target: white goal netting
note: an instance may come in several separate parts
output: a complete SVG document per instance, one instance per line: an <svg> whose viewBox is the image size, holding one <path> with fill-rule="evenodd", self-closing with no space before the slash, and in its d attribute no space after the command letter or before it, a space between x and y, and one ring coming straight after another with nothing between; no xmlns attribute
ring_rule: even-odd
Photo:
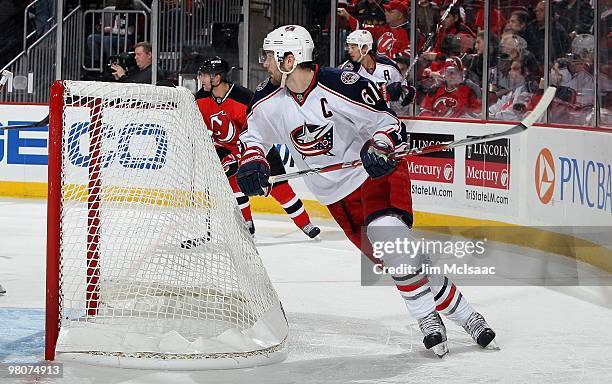
<svg viewBox="0 0 612 384"><path fill-rule="evenodd" d="M287 335L287 324L281 306L242 218L193 96L185 89L146 85L64 81L60 106L57 100L51 102L50 141L55 129L62 130L60 175L53 175L53 146L50 151L50 210L54 203L51 185L53 180L61 186L59 218L49 217L50 232L59 227L58 259L59 263L59 333L55 350L56 355L124 366L159 368L223 368L269 363L284 358L283 346ZM52 115L61 107L61 125ZM49 259L53 263L54 245L50 244Z"/></svg>

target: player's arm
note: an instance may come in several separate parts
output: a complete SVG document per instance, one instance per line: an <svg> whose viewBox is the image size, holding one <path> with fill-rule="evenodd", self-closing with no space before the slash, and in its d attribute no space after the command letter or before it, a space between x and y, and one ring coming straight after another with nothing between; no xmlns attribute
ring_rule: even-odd
<svg viewBox="0 0 612 384"><path fill-rule="evenodd" d="M236 176L237 183L244 194L248 196L259 195L267 195L270 187L268 180L270 176L270 166L266 159L266 155L274 143L280 141L275 137L271 115L275 112L267 100L279 87L269 84L263 87L258 86L261 90L256 93L247 111L246 126L240 135L240 157L238 170Z"/></svg>
<svg viewBox="0 0 612 384"><path fill-rule="evenodd" d="M234 155L230 150L224 147L220 146L216 146L216 152L221 162L221 164L227 177L233 176L237 172L238 168L238 156Z"/></svg>
<svg viewBox="0 0 612 384"><path fill-rule="evenodd" d="M390 156L396 149L406 141L406 137L405 132L402 132L402 126L396 116L389 108L383 98L378 89L373 83L368 81L370 84L361 89L363 103L370 104L372 100L368 100L368 96L377 101L372 106L376 112L363 115L359 117L367 124L365 128L368 133L369 138L362 147L360 153L361 160L366 171L372 178L378 178L386 175L392 172L397 164Z"/></svg>
<svg viewBox="0 0 612 384"><path fill-rule="evenodd" d="M405 141L405 132L402 132L399 120L389 108L378 88L374 83L354 73L344 71L340 76L327 76L319 80L332 89L336 89L340 94L351 99L352 103L347 103L344 112L355 123L360 135L366 139L360 153L364 167L372 178L381 177L391 172L396 166L395 162L390 158L390 154Z"/></svg>

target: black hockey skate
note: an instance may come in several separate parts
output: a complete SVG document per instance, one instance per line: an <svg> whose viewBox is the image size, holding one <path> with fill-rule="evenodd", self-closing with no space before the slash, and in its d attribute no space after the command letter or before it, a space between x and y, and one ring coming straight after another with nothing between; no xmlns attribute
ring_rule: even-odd
<svg viewBox="0 0 612 384"><path fill-rule="evenodd" d="M314 239L319 235L321 231L319 227L315 226L311 223L310 223L300 229L309 237L309 238Z"/></svg>
<svg viewBox="0 0 612 384"><path fill-rule="evenodd" d="M431 349L437 356L441 358L448 353L446 329L439 314L435 310L423 318L418 320L418 324L424 336L423 342L426 349Z"/></svg>
<svg viewBox="0 0 612 384"><path fill-rule="evenodd" d="M1 286L3 285L0 285L0 295L2 295L6 294L6 290Z"/></svg>
<svg viewBox="0 0 612 384"><path fill-rule="evenodd" d="M254 238L255 232L255 228L253 220L249 220L245 222L247 223L246 224L249 232Z"/></svg>
<svg viewBox="0 0 612 384"><path fill-rule="evenodd" d="M466 323L463 327L467 333L471 335L472 339L479 345L483 348L498 349L498 348L493 341L496 335L494 331L490 327L487 323L483 316L477 312L473 312L468 319Z"/></svg>

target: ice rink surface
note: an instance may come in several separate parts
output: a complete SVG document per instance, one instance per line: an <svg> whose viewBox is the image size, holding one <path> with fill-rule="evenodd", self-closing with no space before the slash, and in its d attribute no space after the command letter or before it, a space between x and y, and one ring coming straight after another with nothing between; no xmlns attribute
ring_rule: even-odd
<svg viewBox="0 0 612 384"><path fill-rule="evenodd" d="M50 380L31 378L16 381L0 378L0 383L18 382L87 383L340 383L556 383L612 383L612 287L463 286L463 293L486 318L497 333L499 351L481 350L462 329L447 321L450 354L443 359L439 359L423 348L417 324L407 313L402 300L394 287L365 287L360 284L359 254L332 222L319 221L322 231L321 242L310 241L290 223L287 216L256 216L258 248L287 313L290 329L287 360L280 364L244 370L196 372L167 372L116 369L65 363L63 379ZM0 203L0 282L8 292L0 298L0 362L33 362L41 360L44 348L44 289L46 206L44 201L2 199ZM543 263L564 268L567 258L499 244L498 256L517 263ZM582 265L581 274L598 273L594 268Z"/></svg>

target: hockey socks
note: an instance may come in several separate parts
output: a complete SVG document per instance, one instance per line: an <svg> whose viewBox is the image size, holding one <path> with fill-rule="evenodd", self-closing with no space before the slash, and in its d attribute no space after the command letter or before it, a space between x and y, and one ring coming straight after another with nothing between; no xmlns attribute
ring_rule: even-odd
<svg viewBox="0 0 612 384"><path fill-rule="evenodd" d="M463 327L466 323L471 315L475 312L473 308L457 287L446 276L438 275L429 275L429 280L431 289L435 296L434 297L437 311L459 326Z"/></svg>
<svg viewBox="0 0 612 384"><path fill-rule="evenodd" d="M311 223L310 219L301 200L297 196L287 181L272 185L271 194L281 205L285 211L291 218L297 227L302 229Z"/></svg>
<svg viewBox="0 0 612 384"><path fill-rule="evenodd" d="M246 223L252 222L252 214L251 212L249 198L242 193L237 183L235 176L229 177L229 182L242 214L242 215Z"/></svg>

